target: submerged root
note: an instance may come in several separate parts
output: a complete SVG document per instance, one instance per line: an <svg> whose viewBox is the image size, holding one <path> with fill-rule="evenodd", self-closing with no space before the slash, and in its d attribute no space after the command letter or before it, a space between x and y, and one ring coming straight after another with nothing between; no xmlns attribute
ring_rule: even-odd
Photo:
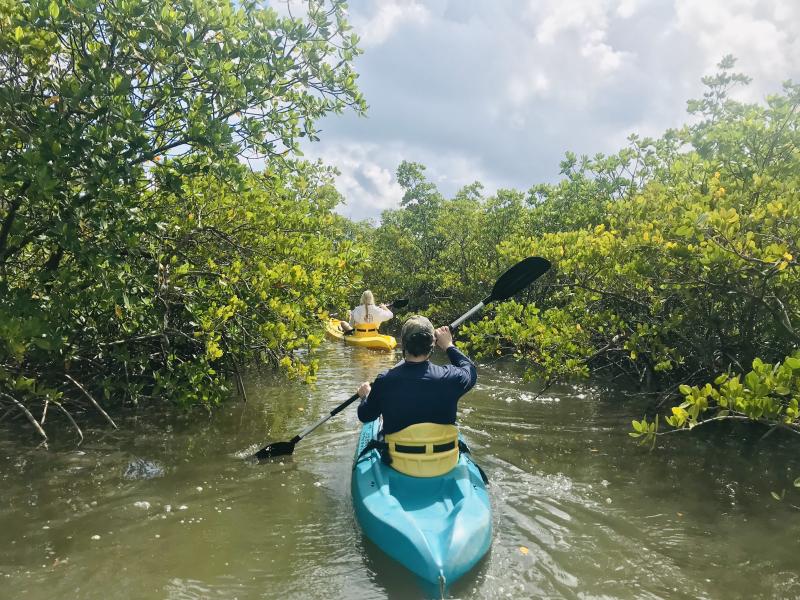
<svg viewBox="0 0 800 600"><path fill-rule="evenodd" d="M84 438L82 431L72 416L60 402L54 402L56 405L64 414L73 426L79 436L79 440L77 446L81 444Z"/></svg>
<svg viewBox="0 0 800 600"><path fill-rule="evenodd" d="M14 397L4 392L0 392L0 397L6 398L16 405L16 406L24 415L45 442L49 439L43 428L26 406Z"/></svg>
<svg viewBox="0 0 800 600"><path fill-rule="evenodd" d="M15 412L21 413L34 429L41 439L41 444L47 449L49 439L44 427L45 422L48 415L48 410L51 405L55 405L66 418L78 436L78 446L84 441L84 434L73 415L62 402L47 397L43 400L40 420L36 419L28 406L18 399L7 393L0 390L0 408L4 408L2 400L12 404L0 417L0 422L10 416L13 421ZM102 409L93 402L100 412L113 427L118 428L113 421Z"/></svg>
<svg viewBox="0 0 800 600"><path fill-rule="evenodd" d="M118 429L117 425L113 420L107 413L91 395L85 388L85 387L68 374L65 374L65 377L77 387L83 394L93 405L111 425L114 429Z"/></svg>

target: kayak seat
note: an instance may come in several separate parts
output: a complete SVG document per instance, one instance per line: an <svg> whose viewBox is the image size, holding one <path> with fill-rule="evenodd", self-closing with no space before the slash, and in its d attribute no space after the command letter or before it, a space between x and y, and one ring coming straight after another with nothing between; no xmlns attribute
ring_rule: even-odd
<svg viewBox="0 0 800 600"><path fill-rule="evenodd" d="M391 459L391 467L403 474L415 477L436 477L449 472L457 465L459 456L458 431L457 426L431 423L419 423L407 427L400 431L385 435L385 439Z"/></svg>

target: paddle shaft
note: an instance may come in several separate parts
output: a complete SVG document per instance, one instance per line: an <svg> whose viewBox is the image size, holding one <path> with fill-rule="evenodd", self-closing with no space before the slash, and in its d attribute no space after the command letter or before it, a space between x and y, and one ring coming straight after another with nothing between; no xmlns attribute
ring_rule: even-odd
<svg viewBox="0 0 800 600"><path fill-rule="evenodd" d="M353 394L352 396L332 410L331 409L330 413L315 423L306 428L291 440L291 444L296 444L307 435L329 420L331 418L349 406L359 398L358 394Z"/></svg>
<svg viewBox="0 0 800 600"><path fill-rule="evenodd" d="M465 321L478 312L483 309L486 304L490 301L488 298L480 302L448 326L452 332Z"/></svg>

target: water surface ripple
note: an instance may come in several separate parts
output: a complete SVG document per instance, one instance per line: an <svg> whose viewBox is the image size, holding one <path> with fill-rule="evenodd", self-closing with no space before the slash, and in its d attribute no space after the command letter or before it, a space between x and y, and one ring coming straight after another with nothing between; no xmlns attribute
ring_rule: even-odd
<svg viewBox="0 0 800 600"><path fill-rule="evenodd" d="M66 428L48 452L29 447L28 431L0 430L0 598L162 599L321 599L424 598L432 593L362 537L352 514L349 481L358 425L354 409L339 415L298 445L294 456L257 467L238 458L268 441L286 440L348 397L358 383L393 365L400 357L328 343L322 348L320 378L312 387L254 373L247 379L249 405L235 401L209 415L200 410L188 415L156 411L120 416L121 430L113 433L98 425L77 450ZM776 435L765 440L740 428L666 437L652 453L633 444L627 435L630 419L641 417L641 407L623 391L601 393L590 388L561 387L537 398L535 385L523 382L513 364L479 368L479 385L462 400L460 420L469 445L491 479L495 534L490 555L451 590L451 597L479 599L524 598L800 598L800 500L800 492L790 485L800 472L795 442ZM779 503L769 493L786 488L786 497Z"/></svg>

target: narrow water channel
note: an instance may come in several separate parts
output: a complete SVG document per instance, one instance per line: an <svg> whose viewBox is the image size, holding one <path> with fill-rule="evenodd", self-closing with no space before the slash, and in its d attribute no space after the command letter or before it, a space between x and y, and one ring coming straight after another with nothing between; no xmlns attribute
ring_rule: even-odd
<svg viewBox="0 0 800 600"><path fill-rule="evenodd" d="M400 357L326 343L321 352L322 372L313 388L265 376L248 379L249 404L234 402L212 413L181 415L171 411L125 416L117 433L98 426L77 449L66 431L49 451L26 449L27 433L0 428L0 598L160 599L421 598L427 594L417 581L363 538L351 511L349 480L358 427L354 409L346 411L302 441L291 458L256 467L239 458L267 442L287 439L352 394L356 385L395 363ZM800 598L800 501L800 491L791 485L800 472L797 442L777 434L760 442L760 432L721 428L707 436L679 434L662 438L653 453L634 445L626 433L641 409L622 392L609 395L587 388L561 387L535 399L535 386L521 382L516 366L480 366L478 386L462 400L460 422L475 457L492 479L495 537L489 556L450 591L453 598ZM769 493L787 491L780 503Z"/></svg>

